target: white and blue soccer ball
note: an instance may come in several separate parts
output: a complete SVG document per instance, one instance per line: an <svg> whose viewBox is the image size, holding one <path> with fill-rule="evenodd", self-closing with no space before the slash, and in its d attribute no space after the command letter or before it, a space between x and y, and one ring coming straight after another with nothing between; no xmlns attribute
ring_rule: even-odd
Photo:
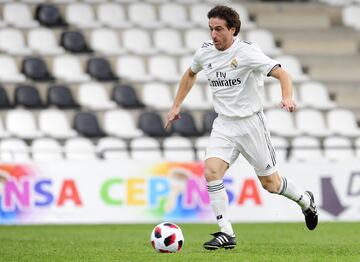
<svg viewBox="0 0 360 262"><path fill-rule="evenodd" d="M153 247L157 252L166 253L172 253L180 251L184 243L184 239L182 231L179 226L173 223L168 222L164 222L155 226L151 234L151 243Z"/></svg>

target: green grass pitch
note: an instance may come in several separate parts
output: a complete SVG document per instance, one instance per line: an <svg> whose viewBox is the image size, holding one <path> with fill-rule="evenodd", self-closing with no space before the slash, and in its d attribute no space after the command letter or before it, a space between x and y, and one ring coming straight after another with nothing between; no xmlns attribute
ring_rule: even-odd
<svg viewBox="0 0 360 262"><path fill-rule="evenodd" d="M210 238L209 233L217 230L217 225L187 224L179 224L183 230L185 241L182 251L174 254L156 253L152 248L150 242L150 234L154 225L86 225L56 226L0 226L0 261L143 261L147 262L154 261L277 261L360 261L360 223L321 223L315 231L311 232L304 228L304 223L271 223L267 224L234 224L238 239L238 246L232 250L205 251L202 247L202 243Z"/></svg>

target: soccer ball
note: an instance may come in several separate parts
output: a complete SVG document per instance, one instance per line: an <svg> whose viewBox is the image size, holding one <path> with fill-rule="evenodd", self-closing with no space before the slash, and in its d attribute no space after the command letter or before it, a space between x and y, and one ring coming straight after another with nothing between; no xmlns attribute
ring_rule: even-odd
<svg viewBox="0 0 360 262"><path fill-rule="evenodd" d="M159 252L164 253L176 252L180 251L182 247L184 242L184 238L181 230L180 227L173 223L167 222L166 222L156 225L151 234L151 243L154 249Z"/></svg>

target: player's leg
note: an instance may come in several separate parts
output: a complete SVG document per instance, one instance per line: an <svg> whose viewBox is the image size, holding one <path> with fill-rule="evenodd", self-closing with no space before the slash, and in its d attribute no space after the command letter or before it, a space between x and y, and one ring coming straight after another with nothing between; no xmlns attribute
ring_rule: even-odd
<svg viewBox="0 0 360 262"><path fill-rule="evenodd" d="M291 179L279 175L278 172L275 172L270 175L266 176L258 176L259 179L264 189L271 193L282 195L286 197L291 200L295 201L301 208L305 216L306 223L308 228L312 231L317 226L318 220L317 212L316 207L314 200L313 194L311 192L307 191L300 190Z"/></svg>
<svg viewBox="0 0 360 262"><path fill-rule="evenodd" d="M214 128L211 134L206 151L205 170L205 176L207 183L210 203L218 224L220 228L220 232L212 234L214 238L209 241L204 243L204 248L208 249L229 248L233 248L236 244L236 239L228 214L228 198L223 181L223 176L230 165L235 161L239 154L239 152L233 142L228 137L217 131L224 128L223 123L219 120L215 120L214 124Z"/></svg>
<svg viewBox="0 0 360 262"><path fill-rule="evenodd" d="M311 230L315 228L317 224L317 212L312 193L307 191L300 190L291 179L279 175L276 168L276 156L275 151L271 143L270 136L266 126L263 114L260 112L254 118L248 119L246 124L242 127L247 130L246 135L242 136L240 143L241 143L241 152L244 156L254 168L256 173L259 178L262 185L268 192L282 195L296 202L301 207L306 219L307 226Z"/></svg>

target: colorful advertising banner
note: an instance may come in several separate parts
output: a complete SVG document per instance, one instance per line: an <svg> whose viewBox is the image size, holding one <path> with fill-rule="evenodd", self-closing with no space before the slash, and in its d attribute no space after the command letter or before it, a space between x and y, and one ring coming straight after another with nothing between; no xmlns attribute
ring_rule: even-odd
<svg viewBox="0 0 360 262"><path fill-rule="evenodd" d="M215 222L209 203L209 198L206 188L203 162L186 163L129 161L118 162L94 161L88 162L30 163L24 164L0 164L0 224L43 224L54 223L58 224L77 223L150 223L163 221L203 223L204 222ZM357 161L347 163L300 163L284 163L279 165L279 173L290 178L300 187L313 192L319 208L319 219L323 221L360 221L360 165ZM230 204L230 215L233 222L303 221L303 216L299 207L293 202L281 196L268 193L261 186L252 168L245 162L238 161L230 168L224 178Z"/></svg>

